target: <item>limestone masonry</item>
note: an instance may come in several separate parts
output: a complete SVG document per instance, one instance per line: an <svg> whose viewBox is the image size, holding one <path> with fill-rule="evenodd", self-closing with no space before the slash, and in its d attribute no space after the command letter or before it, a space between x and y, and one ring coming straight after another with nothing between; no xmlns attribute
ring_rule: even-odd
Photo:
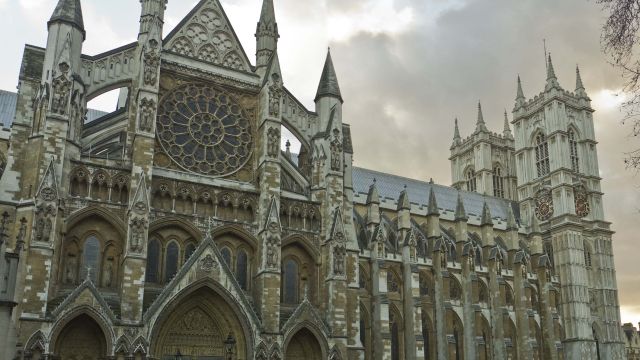
<svg viewBox="0 0 640 360"><path fill-rule="evenodd" d="M476 131L463 139L456 123L451 153L452 186L444 186L354 167L351 128L342 119L343 99L330 53L322 70L313 110L307 109L284 85L277 49L279 34L272 0L264 0L256 31L257 48L255 64L247 57L218 0L202 0L166 38L162 38L166 0L142 0L138 41L92 57L81 53L86 38L80 0L60 0L49 22L46 48L25 45L17 95L0 93L4 122L11 127L0 134L0 359L218 360L463 359L624 359L638 353L638 334L632 327L621 328L610 225L604 215L591 103L577 70L575 91L566 91L558 82L549 56L545 90L528 100L518 78L515 105L500 134L488 130L479 104ZM121 89L118 110L108 114L87 110L87 101L113 89ZM302 145L298 154L280 150L283 129L293 133Z"/></svg>

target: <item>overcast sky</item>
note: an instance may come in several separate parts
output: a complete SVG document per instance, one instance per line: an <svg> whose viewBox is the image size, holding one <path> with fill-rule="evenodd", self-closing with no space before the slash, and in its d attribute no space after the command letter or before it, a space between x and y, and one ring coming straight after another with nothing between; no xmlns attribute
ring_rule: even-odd
<svg viewBox="0 0 640 360"><path fill-rule="evenodd" d="M327 46L331 48L344 99L344 121L351 124L355 153L355 165L419 179L433 178L437 183L450 184L449 149L452 137L454 116L459 118L463 137L473 132L478 99L482 100L485 119L492 130L501 132L504 111L513 109L517 74L522 78L525 95L531 97L543 90L545 80L543 38L551 54L560 83L565 89L574 90L576 63L580 65L583 80L596 111L594 115L607 219L613 222L615 256L623 322L640 323L640 272L638 268L640 178L634 172L626 170L623 162L624 154L640 145L640 140L628 137L629 128L622 125L619 104L625 97L621 92L622 80L600 51L599 36L604 15L593 0L320 0L314 1L274 0L280 31L279 52L285 85L311 109ZM0 88L15 91L24 43L45 46L47 22L57 0L0 0L0 30L4 56L0 57ZM139 0L82 0L87 36L83 52L96 54L135 40L138 32ZM222 0L223 5L250 59L255 52L254 32L262 0ZM172 29L195 4L195 0L169 0L166 17L165 34ZM92 104L108 111L112 105L113 95Z"/></svg>

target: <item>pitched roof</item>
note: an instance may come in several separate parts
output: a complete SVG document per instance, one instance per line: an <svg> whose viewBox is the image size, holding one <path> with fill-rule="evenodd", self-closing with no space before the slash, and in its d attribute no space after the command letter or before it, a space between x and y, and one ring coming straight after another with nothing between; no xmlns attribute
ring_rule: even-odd
<svg viewBox="0 0 640 360"><path fill-rule="evenodd" d="M49 21L49 23L56 21L62 21L77 26L80 30L84 32L84 25L81 4L80 0L60 0L57 5Z"/></svg>
<svg viewBox="0 0 640 360"><path fill-rule="evenodd" d="M379 193L381 201L387 200L395 203L399 197L400 192L407 186L407 192L412 203L422 207L426 210L428 206L430 189L433 189L439 208L446 211L455 212L459 192L462 198L467 215L481 216L485 199L493 217L503 219L505 222L508 218L508 206L512 208L516 218L519 220L519 208L516 203L501 198L486 196L473 192L459 191L452 187L417 180L357 167L353 167L353 183L354 191L362 200L355 201L364 203L371 185L376 178L376 187Z"/></svg>

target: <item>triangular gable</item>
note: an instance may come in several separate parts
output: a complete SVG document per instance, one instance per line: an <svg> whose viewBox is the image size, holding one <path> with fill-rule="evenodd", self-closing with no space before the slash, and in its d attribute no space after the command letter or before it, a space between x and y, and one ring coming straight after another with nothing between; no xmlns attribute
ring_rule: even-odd
<svg viewBox="0 0 640 360"><path fill-rule="evenodd" d="M288 329L289 330L294 327L298 324L306 320L315 325L319 327L326 337L330 332L328 326L322 318L318 310L310 303L309 299L305 296L304 300L300 304L295 310L289 318L282 326L282 333L286 334Z"/></svg>
<svg viewBox="0 0 640 360"><path fill-rule="evenodd" d="M52 159L46 169L43 177L41 181L36 194L36 198L42 197L42 200L49 201L53 200L58 199L58 187L55 175L54 163ZM44 194L42 193L43 189L47 189Z"/></svg>
<svg viewBox="0 0 640 360"><path fill-rule="evenodd" d="M129 211L135 210L147 213L146 212L149 208L149 203L147 193L148 191L146 183L144 174L140 174L140 180L138 184L136 192L131 203L129 207Z"/></svg>
<svg viewBox="0 0 640 360"><path fill-rule="evenodd" d="M164 40L164 50L195 59L236 70L248 72L252 72L252 66L244 50L219 1L215 0L201 0L196 6L176 27Z"/></svg>
<svg viewBox="0 0 640 360"><path fill-rule="evenodd" d="M274 75L278 75L279 86L282 86L283 83L282 78L282 74L279 61L279 57L277 51L271 56L262 84L263 87L269 83L270 81L273 86L274 80Z"/></svg>
<svg viewBox="0 0 640 360"><path fill-rule="evenodd" d="M333 218L332 225L330 232L329 232L327 240L331 240L331 239L339 241L344 242L346 234L345 232L342 213L340 207L336 207Z"/></svg>
<svg viewBox="0 0 640 360"><path fill-rule="evenodd" d="M92 308L101 308L103 313L113 322L117 319L116 318L107 302L97 289L89 277L88 277L62 301L52 312L52 316L57 317L63 313L77 306L88 305Z"/></svg>
<svg viewBox="0 0 640 360"><path fill-rule="evenodd" d="M266 219L264 225L264 230L270 230L274 232L282 232L282 227L280 221L279 213L275 197L272 197ZM272 226L277 228L270 229Z"/></svg>
<svg viewBox="0 0 640 360"><path fill-rule="evenodd" d="M157 297L144 315L144 322L151 321L152 317L157 316L162 308L167 304L185 288L191 284L205 277L211 278L223 287L233 296L244 312L255 325L260 323L259 319L246 296L222 256L210 233L207 233L206 237L198 246L194 252L181 268L175 276Z"/></svg>

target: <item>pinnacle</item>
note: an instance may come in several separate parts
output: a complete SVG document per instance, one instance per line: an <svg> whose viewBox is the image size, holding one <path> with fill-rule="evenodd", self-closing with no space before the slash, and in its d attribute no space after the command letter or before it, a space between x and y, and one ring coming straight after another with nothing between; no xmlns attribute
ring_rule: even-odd
<svg viewBox="0 0 640 360"><path fill-rule="evenodd" d="M430 189L427 215L438 215L440 214L438 208L437 200L435 196L435 194L433 190L433 186L431 186Z"/></svg>
<svg viewBox="0 0 640 360"><path fill-rule="evenodd" d="M481 226L488 225L493 225L493 222L490 210L486 200L485 201L483 207L481 221Z"/></svg>
<svg viewBox="0 0 640 360"><path fill-rule="evenodd" d="M478 103L478 111L476 127L476 132L487 131L488 131L483 116L482 109L480 101Z"/></svg>
<svg viewBox="0 0 640 360"><path fill-rule="evenodd" d="M455 220L457 221L461 220L465 221L468 220L468 216L467 216L463 201L462 196L460 192L458 192L457 202L455 212Z"/></svg>
<svg viewBox="0 0 640 360"><path fill-rule="evenodd" d="M81 4L81 0L59 0L59 1L49 21L49 24L56 22L64 22L76 27L81 30L83 34L85 33L84 26Z"/></svg>
<svg viewBox="0 0 640 360"><path fill-rule="evenodd" d="M334 97L340 100L340 102L343 102L339 85L337 77L332 60L330 50L328 50L326 59L322 74L315 99L317 101L323 97Z"/></svg>
<svg viewBox="0 0 640 360"><path fill-rule="evenodd" d="M376 184L376 179L374 179L372 184L370 186L367 198L367 205L372 204L379 204L380 202L379 195Z"/></svg>
<svg viewBox="0 0 640 360"><path fill-rule="evenodd" d="M557 79L555 73L551 57L551 56L550 52L548 56L547 73L547 80L556 79Z"/></svg>
<svg viewBox="0 0 640 360"><path fill-rule="evenodd" d="M454 145L458 144L459 143L461 139L458 123L458 119L456 118L455 117L454 124L454 138L453 136Z"/></svg>
<svg viewBox="0 0 640 360"><path fill-rule="evenodd" d="M510 130L508 114L505 108L504 117L504 126L503 135L506 137L512 137L511 128Z"/></svg>
<svg viewBox="0 0 640 360"><path fill-rule="evenodd" d="M518 74L517 81L517 95L516 100L520 100L520 99L524 100L525 98L522 87L520 76Z"/></svg>
<svg viewBox="0 0 640 360"><path fill-rule="evenodd" d="M576 65L576 90L585 90L581 77L580 72L578 65Z"/></svg>

